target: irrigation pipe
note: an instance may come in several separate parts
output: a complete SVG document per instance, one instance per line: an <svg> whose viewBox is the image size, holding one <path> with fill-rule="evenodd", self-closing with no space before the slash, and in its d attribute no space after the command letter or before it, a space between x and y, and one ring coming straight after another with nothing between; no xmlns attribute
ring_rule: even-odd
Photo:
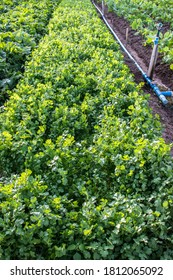
<svg viewBox="0 0 173 280"><path fill-rule="evenodd" d="M97 6L94 2L95 1L91 0L96 9L100 14L104 22L111 32L123 50L133 62L141 73L143 77L146 82L155 93L161 101L164 104L162 105L167 105L168 103L168 101L165 96L173 97L173 93L172 91L168 91L162 92L160 90L157 86L157 85L152 82L152 81L139 65L135 59L133 57L128 51L112 28L109 24L104 15L104 14Z"/></svg>

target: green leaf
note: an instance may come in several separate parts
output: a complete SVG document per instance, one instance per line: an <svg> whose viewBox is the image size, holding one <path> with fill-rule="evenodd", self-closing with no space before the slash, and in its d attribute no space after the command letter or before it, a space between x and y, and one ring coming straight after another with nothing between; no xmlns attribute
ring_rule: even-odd
<svg viewBox="0 0 173 280"><path fill-rule="evenodd" d="M163 207L166 208L168 208L169 202L168 201L164 201L163 203Z"/></svg>
<svg viewBox="0 0 173 280"><path fill-rule="evenodd" d="M74 244L72 244L68 246L67 250L71 251L76 249L76 245Z"/></svg>
<svg viewBox="0 0 173 280"><path fill-rule="evenodd" d="M75 255L73 257L74 260L81 260L81 255L79 253L75 253Z"/></svg>

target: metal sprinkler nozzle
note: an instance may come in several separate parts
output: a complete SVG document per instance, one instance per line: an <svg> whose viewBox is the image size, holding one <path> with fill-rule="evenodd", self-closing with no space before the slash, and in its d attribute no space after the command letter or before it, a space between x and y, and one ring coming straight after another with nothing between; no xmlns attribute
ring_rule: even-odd
<svg viewBox="0 0 173 280"><path fill-rule="evenodd" d="M158 38L159 36L159 34L163 26L163 24L162 23L158 23L157 26L157 31L158 29L157 36Z"/></svg>

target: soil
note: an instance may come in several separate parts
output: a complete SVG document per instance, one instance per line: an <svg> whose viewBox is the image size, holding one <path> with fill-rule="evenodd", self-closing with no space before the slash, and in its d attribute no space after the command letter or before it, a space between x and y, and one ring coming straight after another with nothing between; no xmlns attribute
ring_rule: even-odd
<svg viewBox="0 0 173 280"><path fill-rule="evenodd" d="M109 12L105 5L105 17L109 24L112 28L118 37L125 46L128 51L134 58L139 65L145 73L147 73L152 51L152 46L144 46L144 40L141 35L131 28L127 20L122 17L117 16L114 12ZM143 92L150 95L149 101L149 105L152 109L153 115L158 114L160 117L160 121L163 127L163 137L166 143L173 143L173 111L172 106L165 107L158 98L146 83L143 87ZM173 90L173 72L168 65L163 62L161 54L159 53L157 60L153 77L153 82L156 83L161 90ZM144 81L140 71L138 69L132 60L130 60L126 53L123 52L125 62L128 66L134 75L135 81L139 83ZM170 27L165 25L162 32L166 31ZM128 27L128 40L126 43L126 31ZM101 4L95 2L101 11ZM169 100L169 104L173 104L173 97L172 100ZM173 157L173 148L171 153ZM101 17L99 13L100 19Z"/></svg>

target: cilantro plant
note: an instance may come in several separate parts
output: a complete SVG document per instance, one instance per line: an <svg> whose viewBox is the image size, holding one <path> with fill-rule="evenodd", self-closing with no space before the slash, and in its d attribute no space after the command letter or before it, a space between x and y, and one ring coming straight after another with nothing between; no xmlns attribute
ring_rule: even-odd
<svg viewBox="0 0 173 280"><path fill-rule="evenodd" d="M24 71L25 67L25 63L28 59L32 51L36 46L47 30L47 25L52 13L53 13L54 8L58 5L59 1L51 0L37 1L34 0L30 1L6 1L1 4L0 9L0 31L1 29L0 38L0 105L2 105L6 99L8 95L7 90L14 88L18 81L21 77Z"/></svg>
<svg viewBox="0 0 173 280"><path fill-rule="evenodd" d="M172 223L173 197L172 193L173 179L172 171L173 163L170 154L170 148L161 137L161 124L149 109L147 97L143 95L140 87L135 84L133 77L124 62L119 47L98 16L94 8L89 0L63 0L56 10L48 26L49 33L41 40L38 46L33 52L22 79L14 90L9 91L10 97L0 115L0 259L156 259L173 259L173 238Z"/></svg>

